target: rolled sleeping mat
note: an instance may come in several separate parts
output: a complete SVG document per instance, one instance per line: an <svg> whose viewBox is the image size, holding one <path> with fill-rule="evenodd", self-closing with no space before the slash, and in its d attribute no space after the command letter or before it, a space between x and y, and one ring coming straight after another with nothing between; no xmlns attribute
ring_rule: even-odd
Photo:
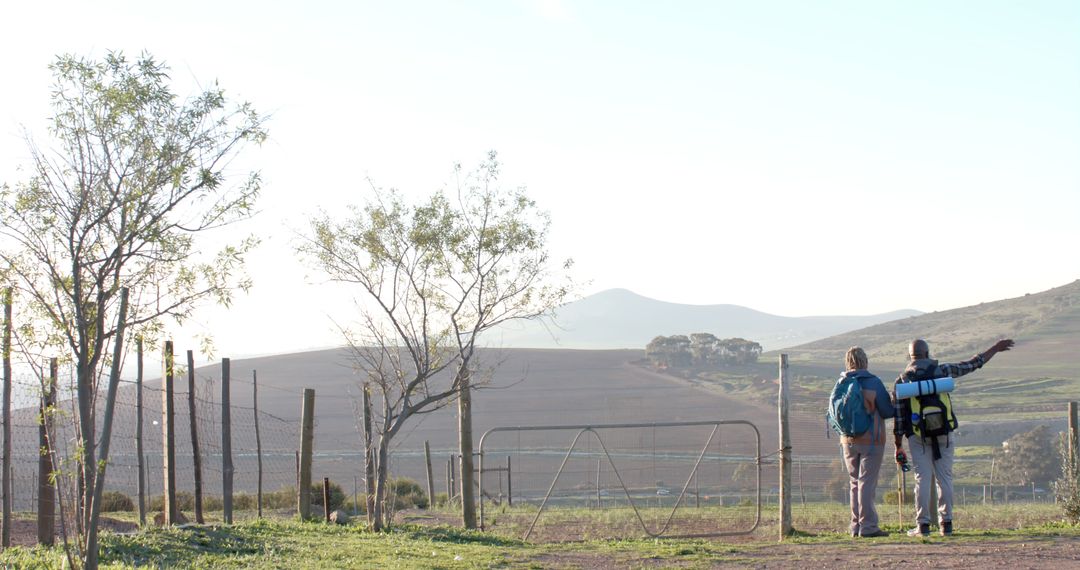
<svg viewBox="0 0 1080 570"><path fill-rule="evenodd" d="M953 391L954 387L954 379L950 377L944 377L936 379L896 384L895 390L897 399L904 399L938 393L945 393Z"/></svg>

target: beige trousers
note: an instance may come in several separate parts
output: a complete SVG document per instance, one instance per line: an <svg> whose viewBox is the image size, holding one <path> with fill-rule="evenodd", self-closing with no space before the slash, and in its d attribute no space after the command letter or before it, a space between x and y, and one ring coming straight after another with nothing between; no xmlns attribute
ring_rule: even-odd
<svg viewBox="0 0 1080 570"><path fill-rule="evenodd" d="M885 445L879 444L864 444L842 443L844 458L850 479L851 533L864 535L880 531L878 515L874 505L880 468L882 463Z"/></svg>

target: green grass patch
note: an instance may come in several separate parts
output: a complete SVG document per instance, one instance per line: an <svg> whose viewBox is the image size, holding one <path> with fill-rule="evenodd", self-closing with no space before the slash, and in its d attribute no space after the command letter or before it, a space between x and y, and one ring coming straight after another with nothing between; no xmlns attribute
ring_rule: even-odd
<svg viewBox="0 0 1080 570"><path fill-rule="evenodd" d="M449 568L539 568L636 567L647 566L693 568L742 563L787 563L792 552L773 554L776 542L775 508L764 512L763 526L749 537L709 539L663 539L643 538L586 540L567 544L535 544L500 535L441 526L400 525L385 533L372 533L362 525L339 526L269 519L226 526L214 525L167 529L150 529L129 535L103 534L100 567L112 569L143 568ZM948 539L933 535L926 542L945 541L995 542L1003 540L1063 537L1080 538L1080 526L1061 523L1060 511L1054 505L1019 504L957 508L956 535ZM794 545L836 545L838 553L853 545L847 533L847 507L839 504L817 503L793 508L796 534L787 540ZM63 554L59 549L14 547L0 553L0 566L20 568L63 568ZM893 535L878 541L910 543L911 539L902 535L911 521L897 521L895 511L881 505L883 527ZM560 517L586 519L590 512L567 510ZM701 508L703 517L718 515Z"/></svg>

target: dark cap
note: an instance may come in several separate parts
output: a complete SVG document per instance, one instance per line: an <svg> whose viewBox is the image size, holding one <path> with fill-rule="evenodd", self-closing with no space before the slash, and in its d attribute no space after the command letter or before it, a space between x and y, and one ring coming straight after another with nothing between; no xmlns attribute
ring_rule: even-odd
<svg viewBox="0 0 1080 570"><path fill-rule="evenodd" d="M912 341L909 347L909 356L914 359L919 358L929 358L929 350L927 342L922 339L917 339Z"/></svg>

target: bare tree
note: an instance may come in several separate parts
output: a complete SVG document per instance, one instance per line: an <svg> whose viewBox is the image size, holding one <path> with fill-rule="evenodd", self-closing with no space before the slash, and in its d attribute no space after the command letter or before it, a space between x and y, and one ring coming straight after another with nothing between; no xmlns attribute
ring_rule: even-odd
<svg viewBox="0 0 1080 570"><path fill-rule="evenodd" d="M223 91L215 85L191 99L180 102L168 86L168 68L146 54L131 62L121 54L110 53L100 62L62 55L50 67L54 75L52 132L56 147L43 150L27 135L32 161L31 180L0 190L0 256L27 303L19 333L62 354L70 354L76 370L78 457L81 501L78 510L87 545L91 545L90 504L97 491L95 412L99 376L113 362L106 349L117 335L120 290L130 289L126 326L151 335L168 315L183 320L201 300L213 300L228 305L235 290L248 288L249 281L242 271L244 256L257 242L251 237L204 257L194 238L201 233L250 216L260 187L258 174L251 174L239 185L225 185L225 170L245 145L265 139L263 120L248 104L228 107ZM83 563L96 567L96 552L84 552Z"/></svg>
<svg viewBox="0 0 1080 570"><path fill-rule="evenodd" d="M506 189L497 184L498 162L492 152L477 170L465 173L457 166L457 186L451 197L438 191L419 204L409 206L397 192L372 187L372 199L341 222L324 214L311 220L311 230L297 250L332 280L359 287L357 327L341 328L365 383L373 388L377 399L375 431L378 435L374 528L384 528L391 441L411 419L465 397L484 373L477 354L483 332L510 320L535 318L549 313L569 295L568 262L553 268L547 250L548 216L520 188ZM471 463L471 441L461 450ZM471 525L466 511L465 526Z"/></svg>

